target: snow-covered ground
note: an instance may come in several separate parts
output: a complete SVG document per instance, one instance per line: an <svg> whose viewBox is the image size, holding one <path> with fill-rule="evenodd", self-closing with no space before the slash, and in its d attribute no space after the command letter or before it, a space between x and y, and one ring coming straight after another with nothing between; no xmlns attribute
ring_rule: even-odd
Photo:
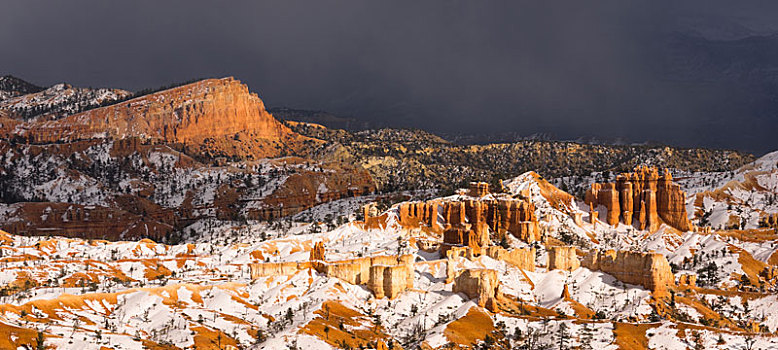
<svg viewBox="0 0 778 350"><path fill-rule="evenodd" d="M772 280L765 278L761 289L739 290L742 275L753 275L754 267L770 266L777 245L774 239L745 239L725 233L677 233L664 226L653 234L622 225L614 228L602 222L590 224L583 204L568 196L569 202L551 203L561 198L533 172L503 182L510 195L530 195L545 236L586 242L582 249L623 249L658 252L666 256L678 273L695 273L713 263L717 266L694 290L680 288L672 295L680 318L658 318L653 294L641 286L621 283L611 275L582 267L570 272L545 269L545 247L538 247L538 267L530 272L485 256L452 260L454 269L487 268L496 270L503 295L526 308L525 314L504 310L494 313L484 310L446 281L447 261L437 253L423 251L407 242L420 233L397 225L397 207L388 210L388 227L369 231L352 221L334 227L322 223L343 212L346 219L372 196L346 199L314 207L286 221L235 223L204 219L188 227L189 242L178 245L164 245L149 241L123 242L0 235L0 286L0 327L9 331L0 336L0 346L34 344L38 330L43 334L46 345L66 349L99 349L103 346L124 349L141 349L145 346L171 344L178 347L243 348L278 349L294 344L301 349L337 348L343 334L353 334L350 343L377 347L375 340L392 341L411 347L424 343L438 349L457 339L450 333L452 329L492 330L496 341L518 346L533 343L540 348L562 344L607 349L623 348L634 335L650 349L693 348L697 342L710 349L743 348L752 341L755 348L778 348L778 339L767 333L744 333L746 325L755 324L770 332L778 331L778 315ZM306 262L313 244L324 241L328 261L391 254L414 254L415 260L413 287L393 299L376 299L365 286L352 284L305 269L291 275L250 278L249 262ZM578 226L571 217L577 212L585 217ZM712 318L719 320L721 328L709 327ZM597 316L582 317L581 307ZM161 164L171 161L162 156L153 159ZM571 298L561 298L565 284ZM476 335L475 343L487 339ZM513 239L509 244L526 245ZM448 199L467 198L459 194Z"/></svg>

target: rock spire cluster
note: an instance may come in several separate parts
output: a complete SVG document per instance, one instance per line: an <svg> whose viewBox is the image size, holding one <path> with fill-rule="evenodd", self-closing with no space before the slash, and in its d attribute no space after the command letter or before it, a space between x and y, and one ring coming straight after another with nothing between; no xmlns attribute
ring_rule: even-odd
<svg viewBox="0 0 778 350"><path fill-rule="evenodd" d="M586 193L584 201L592 207L603 206L607 209L604 219L608 224L615 226L621 223L628 225L634 225L642 230L657 231L662 222L681 231L688 231L693 229L686 212L686 193L681 190L680 186L672 181L672 176L667 169L660 175L658 169L653 167L639 167L633 172L618 175L616 182L602 183L594 183Z"/></svg>
<svg viewBox="0 0 778 350"><path fill-rule="evenodd" d="M398 221L403 227L412 228L422 228L443 235L443 244L450 247L457 246L467 246L478 250L488 245L491 239L499 240L509 233L521 240L528 243L539 241L541 237L534 206L531 202L521 199L516 199L506 195L489 194L488 184L475 182L468 191L470 195L451 200L441 199L424 202L412 202L399 205L398 210Z"/></svg>

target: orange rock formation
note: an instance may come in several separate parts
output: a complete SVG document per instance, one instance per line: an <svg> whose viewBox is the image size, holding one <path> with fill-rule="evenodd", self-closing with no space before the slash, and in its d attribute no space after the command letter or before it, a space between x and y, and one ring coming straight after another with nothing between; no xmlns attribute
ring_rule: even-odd
<svg viewBox="0 0 778 350"><path fill-rule="evenodd" d="M580 267L580 262L577 255L576 247L572 246L553 246L548 249L548 270L552 270L556 269L570 271L575 270Z"/></svg>
<svg viewBox="0 0 778 350"><path fill-rule="evenodd" d="M294 154L302 152L306 143L318 142L295 133L272 117L265 109L264 105L257 95L249 92L247 86L232 78L209 79L143 96L113 105L87 111L56 120L33 122L23 122L12 129L3 128L2 131L14 133L3 137L19 136L31 143L48 143L106 137L116 139L137 136L163 143L181 144L192 153L211 156L254 158L273 157L288 153Z"/></svg>
<svg viewBox="0 0 778 350"><path fill-rule="evenodd" d="M561 298L566 300L571 298L571 296L569 292L568 285L566 284L564 284L562 293L561 294Z"/></svg>
<svg viewBox="0 0 778 350"><path fill-rule="evenodd" d="M482 197L488 194L489 194L489 184L484 182L471 182L470 185L469 191L469 195L475 197Z"/></svg>
<svg viewBox="0 0 778 350"><path fill-rule="evenodd" d="M121 209L98 206L88 206L66 203L42 202L23 202L11 205L9 209L12 216L19 219L11 222L0 223L4 230L14 234L39 235L54 235L90 239L129 240L133 239L150 238L154 240L160 240L174 230L173 223L177 220L171 210L161 209L153 215L144 216L135 214Z"/></svg>
<svg viewBox="0 0 778 350"><path fill-rule="evenodd" d="M516 248L508 250L498 246L491 246L484 249L485 255L493 259L506 262L524 270L531 271L535 271L535 260L536 252L535 248Z"/></svg>
<svg viewBox="0 0 778 350"><path fill-rule="evenodd" d="M678 279L678 284L682 286L685 286L696 287L697 275L691 274L681 274Z"/></svg>
<svg viewBox="0 0 778 350"><path fill-rule="evenodd" d="M323 242L318 242L316 243L315 243L310 252L310 259L312 262L317 261L325 261L325 248Z"/></svg>
<svg viewBox="0 0 778 350"><path fill-rule="evenodd" d="M679 185L672 182L672 177L669 171L665 170L661 176L656 168L640 167L635 172L618 175L616 183L594 183L586 193L585 200L592 207L601 205L606 208L606 222L611 225L616 225L620 222L630 225L634 223L642 230L656 231L662 222L681 231L687 231L692 229L685 207L686 194L681 190Z"/></svg>
<svg viewBox="0 0 778 350"><path fill-rule="evenodd" d="M453 293L462 293L473 299L478 299L477 304L482 307L485 307L491 311L496 312L497 308L497 300L500 293L499 284L496 271L489 269L466 269L454 280Z"/></svg>
<svg viewBox="0 0 778 350"><path fill-rule="evenodd" d="M320 242L315 244L310 253L310 262L258 263L249 264L252 279L271 276L286 276L293 275L303 270L312 269L329 277L334 277L351 284L360 285L365 285L379 298L387 297L394 298L402 292L413 287L414 268L412 255L394 256L377 256L327 262L324 258L324 244Z"/></svg>
<svg viewBox="0 0 778 350"><path fill-rule="evenodd" d="M771 214L765 214L759 218L759 224L761 227L778 228L778 213L775 213Z"/></svg>
<svg viewBox="0 0 778 350"><path fill-rule="evenodd" d="M582 265L587 268L604 272L612 275L617 279L625 283L640 285L656 293L662 294L666 292L668 287L675 285L675 279L670 266L668 262L664 256L658 253L649 253L625 251L617 251L611 250L605 251L591 250L583 261Z"/></svg>
<svg viewBox="0 0 778 350"><path fill-rule="evenodd" d="M408 228L416 228L421 227L434 233L443 234L445 245L454 246L484 247L489 241L489 230L495 234L495 239L499 239L509 232L520 240L527 242L532 242L540 240L540 233L534 205L529 201L511 198L507 196L484 198L483 190L489 190L485 183L473 183L469 193L480 195L477 199L449 200L435 200L424 202L401 203L398 208L398 220L401 225Z"/></svg>
<svg viewBox="0 0 778 350"><path fill-rule="evenodd" d="M285 262L281 263L255 263L249 264L251 278L255 279L263 277L278 276L290 276L304 270L310 269L312 266L310 262Z"/></svg>
<svg viewBox="0 0 778 350"><path fill-rule="evenodd" d="M376 298L381 298L386 297L393 299L402 292L412 287L412 277L413 271L408 269L408 265L396 265L392 266L384 265L372 265L370 268L370 277L367 284L369 289L373 292Z"/></svg>

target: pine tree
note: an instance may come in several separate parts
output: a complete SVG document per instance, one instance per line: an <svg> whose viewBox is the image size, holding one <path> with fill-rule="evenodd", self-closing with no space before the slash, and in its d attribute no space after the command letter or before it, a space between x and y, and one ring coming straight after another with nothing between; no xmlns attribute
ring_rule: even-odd
<svg viewBox="0 0 778 350"><path fill-rule="evenodd" d="M557 331L558 349L565 350L569 348L570 333L569 332L568 327L566 323L562 322L559 327Z"/></svg>
<svg viewBox="0 0 778 350"><path fill-rule="evenodd" d="M581 344L579 348L581 350L593 350L592 341L593 343L593 331L591 327L591 323L585 323L581 332L580 341Z"/></svg>

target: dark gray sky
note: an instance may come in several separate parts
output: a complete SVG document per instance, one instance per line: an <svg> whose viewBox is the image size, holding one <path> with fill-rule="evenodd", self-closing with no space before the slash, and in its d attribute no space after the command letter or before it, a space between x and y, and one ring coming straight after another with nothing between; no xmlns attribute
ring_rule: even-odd
<svg viewBox="0 0 778 350"><path fill-rule="evenodd" d="M778 148L775 136L778 126L778 78L771 75L778 63L778 38L772 36L778 24L778 1L624 1L352 1L222 1L68 1L6 0L0 8L0 74L12 74L42 86L64 81L80 86L105 86L137 90L200 77L235 76L260 95L267 105L314 109L402 126L419 127L440 132L517 132L521 134L550 133L564 140L585 136L661 142L677 145L735 148L760 154ZM760 35L767 43L748 41Z"/></svg>

